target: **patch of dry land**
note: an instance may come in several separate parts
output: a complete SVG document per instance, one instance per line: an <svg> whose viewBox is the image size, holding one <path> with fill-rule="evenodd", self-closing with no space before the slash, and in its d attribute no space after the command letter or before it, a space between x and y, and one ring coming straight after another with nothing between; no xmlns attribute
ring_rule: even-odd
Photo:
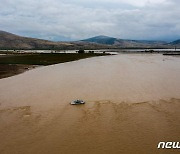
<svg viewBox="0 0 180 154"><path fill-rule="evenodd" d="M180 141L180 61L179 57L168 57L157 54L150 55L134 54L121 54L114 56L96 57L72 62L36 68L22 74L8 78L0 79L0 153L3 154L11 153L16 154L30 154L34 153L43 154L49 153L54 154L70 154L91 153L89 154L121 153L125 154L136 153L138 154L143 153L149 154L156 153L179 153L180 149L157 149L157 144L161 141ZM82 99L86 101L86 105L74 106L69 104L69 102L78 98Z"/></svg>
<svg viewBox="0 0 180 154"><path fill-rule="evenodd" d="M17 64L0 64L0 79L3 78L9 77L15 75L22 73L26 71L34 68L38 66L33 65L29 65Z"/></svg>

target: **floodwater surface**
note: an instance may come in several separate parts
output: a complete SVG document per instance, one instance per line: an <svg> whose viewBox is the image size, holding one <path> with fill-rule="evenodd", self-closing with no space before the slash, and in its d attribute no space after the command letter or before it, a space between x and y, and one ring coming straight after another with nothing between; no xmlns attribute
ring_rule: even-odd
<svg viewBox="0 0 180 154"><path fill-rule="evenodd" d="M143 54L120 54L114 56L98 57L81 60L78 61L37 68L19 75L3 79L0 79L0 153L27 154L35 153L42 154L50 153L57 154L61 153L74 154L88 153L92 154L107 153L138 153L144 153L148 154L157 153L179 153L180 149L157 149L157 144L161 141L180 141L180 61L179 57L168 57L157 54L141 55ZM73 106L68 103L75 99L82 99L86 101L86 105Z"/></svg>

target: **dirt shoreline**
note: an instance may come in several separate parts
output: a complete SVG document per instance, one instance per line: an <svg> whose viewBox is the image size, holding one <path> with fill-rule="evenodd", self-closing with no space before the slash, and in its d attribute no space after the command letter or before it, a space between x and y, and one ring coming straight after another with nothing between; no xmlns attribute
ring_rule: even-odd
<svg viewBox="0 0 180 154"><path fill-rule="evenodd" d="M39 66L35 65L31 65L15 64L0 64L0 79L9 77L20 74L24 72L35 68Z"/></svg>
<svg viewBox="0 0 180 154"><path fill-rule="evenodd" d="M0 79L16 75L24 72L31 69L35 68L39 66L44 66L67 62L74 61L82 59L94 57L99 56L106 56L111 54L101 53L85 53L81 54L73 53L62 53L58 54L48 53L33 53L29 54L23 53L13 53L11 54L1 55L0 58Z"/></svg>

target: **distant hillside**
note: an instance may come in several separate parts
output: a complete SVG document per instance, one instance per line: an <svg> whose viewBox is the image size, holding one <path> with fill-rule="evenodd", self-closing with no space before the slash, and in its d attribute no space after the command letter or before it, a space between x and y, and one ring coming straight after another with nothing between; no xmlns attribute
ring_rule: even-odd
<svg viewBox="0 0 180 154"><path fill-rule="evenodd" d="M10 32L0 31L0 49L47 49L56 50L61 49L65 50L70 49L90 49L92 50L97 49L118 48L174 48L175 45L178 48L180 48L180 40L177 40L173 42L169 43L161 41L157 41L139 40L128 40L105 36L98 36L79 41L71 42L56 42L45 40L33 38L24 37L9 33Z"/></svg>
<svg viewBox="0 0 180 154"><path fill-rule="evenodd" d="M101 35L102 36L98 36L83 40L81 41L88 42L96 43L110 45L114 45L114 44L117 39L112 37L105 36Z"/></svg>
<svg viewBox="0 0 180 154"><path fill-rule="evenodd" d="M55 42L45 40L37 39L33 38L23 37L17 35L2 31L0 31L0 49L40 49L57 48L62 48L67 47L72 45L71 43Z"/></svg>
<svg viewBox="0 0 180 154"><path fill-rule="evenodd" d="M170 43L170 44L180 46L180 39L177 40Z"/></svg>
<svg viewBox="0 0 180 154"><path fill-rule="evenodd" d="M96 49L111 48L115 48L108 45L98 44L96 44L89 42L75 41L77 42L56 42L45 40L32 38L24 37L9 33L10 32L0 31L0 49L52 49L50 50L57 49L61 49L65 50L69 49L92 49L92 50Z"/></svg>
<svg viewBox="0 0 180 154"><path fill-rule="evenodd" d="M157 41L141 40L130 40L118 39L115 43L116 46L121 47L137 48L139 47L144 48L161 48L161 47L163 48L167 46L166 44L168 43L161 41Z"/></svg>
<svg viewBox="0 0 180 154"><path fill-rule="evenodd" d="M101 44L112 45L119 48L139 48L137 47L144 48L153 48L151 47L157 48L155 47L159 48L161 47L165 48L163 47L168 47L167 42L161 41L157 41L141 40L131 40L121 39L105 36L98 36L94 37L87 39L81 41L95 43Z"/></svg>

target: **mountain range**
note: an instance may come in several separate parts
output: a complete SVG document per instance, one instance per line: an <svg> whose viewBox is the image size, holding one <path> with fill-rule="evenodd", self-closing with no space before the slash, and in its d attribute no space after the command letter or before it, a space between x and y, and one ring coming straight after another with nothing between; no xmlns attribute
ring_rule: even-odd
<svg viewBox="0 0 180 154"><path fill-rule="evenodd" d="M120 39L112 37L106 36L98 36L78 41L70 42L57 42L40 39L25 37L19 36L8 32L2 31L0 31L0 49L65 49L94 49L115 48L174 48L175 46L180 49L180 40L178 40L168 43L169 42L159 41L138 40L132 40Z"/></svg>
<svg viewBox="0 0 180 154"><path fill-rule="evenodd" d="M164 41L157 41L141 40L136 40L120 39L116 38L107 36L98 36L94 37L87 39L81 41L88 42L102 44L111 45L115 46L119 48L170 48L175 46L180 47L180 40L177 40L169 43Z"/></svg>

